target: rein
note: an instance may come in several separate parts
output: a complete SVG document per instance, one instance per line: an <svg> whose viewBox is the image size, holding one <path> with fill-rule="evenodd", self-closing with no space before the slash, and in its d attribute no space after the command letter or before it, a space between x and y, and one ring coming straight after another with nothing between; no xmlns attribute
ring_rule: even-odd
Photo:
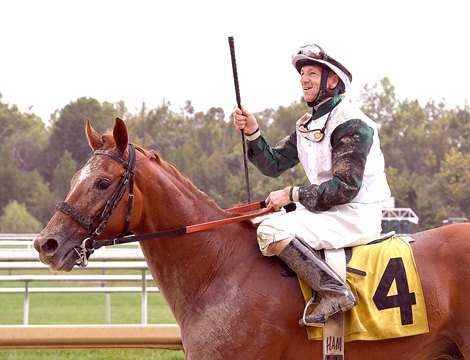
<svg viewBox="0 0 470 360"><path fill-rule="evenodd" d="M223 219L206 222L162 231L139 235L132 234L118 237L110 240L103 239L103 240L92 240L92 246L98 248L104 246L116 245L145 240L173 236L178 236L203 231L215 228L228 224L240 222L260 216L271 212L274 210L272 207L266 208L265 201L244 205L226 210L227 211L232 211L245 212L262 209L266 209L251 214L241 215Z"/></svg>
<svg viewBox="0 0 470 360"><path fill-rule="evenodd" d="M129 156L128 162L125 161L112 150L95 150L93 155L105 155L110 157L122 165L125 170L113 193L99 212L93 217L86 215L69 203L65 202L59 202L56 206L56 211L60 211L77 221L83 227L88 230L90 236L83 240L81 246L73 248L79 257L76 261L76 265L82 267L86 267L88 263L88 257L93 253L95 249L106 246L130 243L144 240L183 235L208 230L228 224L245 221L274 211L272 207L267 208L264 201L240 206L228 209L225 211L232 212L244 213L257 210L265 209L254 213L244 215L240 215L218 220L146 234L138 235L128 233L132 210L134 197L134 181L136 170L136 152L134 144L128 144ZM127 211L124 228L120 235L113 239L103 239L99 240L95 239L107 225L109 219L121 201L127 188L129 189L128 194ZM92 226L99 221L98 225L95 227Z"/></svg>

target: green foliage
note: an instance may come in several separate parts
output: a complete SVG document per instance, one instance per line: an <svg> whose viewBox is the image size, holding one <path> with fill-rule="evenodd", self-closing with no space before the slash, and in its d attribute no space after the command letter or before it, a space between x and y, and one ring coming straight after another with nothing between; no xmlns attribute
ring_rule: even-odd
<svg viewBox="0 0 470 360"><path fill-rule="evenodd" d="M0 97L0 136L1 140L0 147L0 210L13 199L26 204L31 200L29 197L30 193L29 189L38 181L42 181L41 177L36 177L35 170L43 167L43 162L40 155L47 144L47 133L45 127L40 118L30 114L23 114L19 112L16 106L10 106L1 102L1 95Z"/></svg>
<svg viewBox="0 0 470 360"><path fill-rule="evenodd" d="M380 130L381 145L387 167L388 180L398 207L411 207L420 217L419 230L439 226L444 218L456 216L467 216L469 211L469 199L465 190L466 186L465 180L469 175L465 168L468 164L467 160L469 147L466 138L470 133L470 110L466 104L463 108L447 109L444 104L430 101L423 107L415 100L398 101L395 97L394 88L386 78L381 81L382 88L375 87L372 89L366 86L362 95L362 109L381 125ZM459 155L455 150L462 151Z"/></svg>
<svg viewBox="0 0 470 360"><path fill-rule="evenodd" d="M67 150L65 150L63 155L60 159L57 165L54 170L53 175L54 193L60 198L65 198L69 190L70 186L70 181L76 171L76 163L73 159L71 153Z"/></svg>
<svg viewBox="0 0 470 360"><path fill-rule="evenodd" d="M19 204L17 201L13 200L4 208L3 214L0 218L0 232L11 233L36 233L40 231L42 227L40 222L33 217L27 210L23 204Z"/></svg>
<svg viewBox="0 0 470 360"><path fill-rule="evenodd" d="M172 111L170 102L164 101L156 108L148 109L144 102L138 114L130 114L123 100L113 104L84 97L70 103L57 112L50 127L46 128L34 114L22 114L15 105L2 104L0 95L0 133L2 140L0 147L0 204L4 205L13 200L25 205L29 212L44 225L53 212L55 203L66 196L71 178L92 154L84 133L85 118L90 118L94 128L100 132L112 127L116 116L123 118L128 125L130 141L158 152L162 158L175 166L222 207L229 207L246 200L243 155L240 132L233 128L231 113L227 116L221 108L214 107L205 112L196 111L189 99L179 111ZM383 78L379 84L365 86L360 96L359 102L363 111L378 123L382 148L385 158L389 182L398 207L412 207L421 219L418 230L438 226L443 218L455 216L469 216L470 199L465 190L467 188L470 126L470 110L468 105L449 110L443 103L429 102L423 106L416 100L397 100L394 87L388 78ZM282 106L276 109L266 109L255 114L264 135L271 144L275 144L292 131L296 120L311 109L300 99L289 106ZM270 191L293 185L309 184L302 169L299 165L275 179L264 177L249 163L252 201L264 200Z"/></svg>
<svg viewBox="0 0 470 360"><path fill-rule="evenodd" d="M23 195L23 201L28 209L38 220L44 224L46 224L54 211L55 205L59 198L50 191L48 186L41 177L38 171L32 171L25 175L25 177L18 181L18 186L21 186L21 192Z"/></svg>
<svg viewBox="0 0 470 360"><path fill-rule="evenodd" d="M461 212L455 211L454 215L464 217L470 213L470 194L468 190L470 185L470 156L463 153L454 148L451 148L444 158L437 179L440 190L438 193L440 193L446 198L448 202L454 205Z"/></svg>
<svg viewBox="0 0 470 360"><path fill-rule="evenodd" d="M53 177L53 172L59 160L63 155L65 150L69 151L75 161L79 167L83 166L91 154L91 150L89 146L84 132L86 119L90 119L93 123L94 128L101 132L111 127L114 123L114 119L117 115L117 111L112 104L106 102L101 105L96 99L82 97L64 107L59 113L59 117L52 124L50 130L50 140L49 145L44 154L47 166L43 168L43 174L48 181L51 181Z"/></svg>

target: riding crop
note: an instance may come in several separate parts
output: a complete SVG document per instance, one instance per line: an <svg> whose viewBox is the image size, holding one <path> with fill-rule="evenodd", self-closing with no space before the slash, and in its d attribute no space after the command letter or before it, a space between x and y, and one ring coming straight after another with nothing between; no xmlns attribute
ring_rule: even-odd
<svg viewBox="0 0 470 360"><path fill-rule="evenodd" d="M239 85L238 74L235 55L235 51L234 38L232 37L228 37L229 47L230 47L232 67L236 97L237 105L241 109L241 101ZM242 128L241 133L243 152L244 163L245 177L246 189L247 199L247 203L250 204L251 202L251 197L250 188L248 167L247 146L245 134Z"/></svg>

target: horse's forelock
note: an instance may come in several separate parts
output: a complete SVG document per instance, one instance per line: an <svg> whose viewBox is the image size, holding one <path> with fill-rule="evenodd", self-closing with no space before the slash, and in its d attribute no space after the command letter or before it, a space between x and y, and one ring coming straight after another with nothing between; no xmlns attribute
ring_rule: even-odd
<svg viewBox="0 0 470 360"><path fill-rule="evenodd" d="M114 139L113 134L111 130L107 130L102 136L103 144L102 149L104 150L109 149L115 146L116 146L115 140Z"/></svg>

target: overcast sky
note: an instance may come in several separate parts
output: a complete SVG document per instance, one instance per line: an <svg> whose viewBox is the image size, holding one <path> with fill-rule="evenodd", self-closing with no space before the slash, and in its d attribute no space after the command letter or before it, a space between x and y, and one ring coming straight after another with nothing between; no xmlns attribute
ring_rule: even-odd
<svg viewBox="0 0 470 360"><path fill-rule="evenodd" d="M250 111L260 111L270 107L286 106L301 98L300 78L290 62L292 52L299 46L315 42L353 72L352 94L355 98L366 83L371 85L388 76L400 99L445 100L450 107L463 106L470 97L468 87L470 80L469 24L470 2L466 0L399 0L389 1L371 0L299 1L213 0L0 0L0 91L3 103L17 104L23 112L30 109L47 121L51 113L82 96L113 102L124 100L131 112L136 113L144 100L151 109L166 100L171 102L173 111L183 107L186 100L191 100L196 111L206 111L211 107L222 107L229 115L236 102L227 36L234 36L242 102Z"/></svg>

